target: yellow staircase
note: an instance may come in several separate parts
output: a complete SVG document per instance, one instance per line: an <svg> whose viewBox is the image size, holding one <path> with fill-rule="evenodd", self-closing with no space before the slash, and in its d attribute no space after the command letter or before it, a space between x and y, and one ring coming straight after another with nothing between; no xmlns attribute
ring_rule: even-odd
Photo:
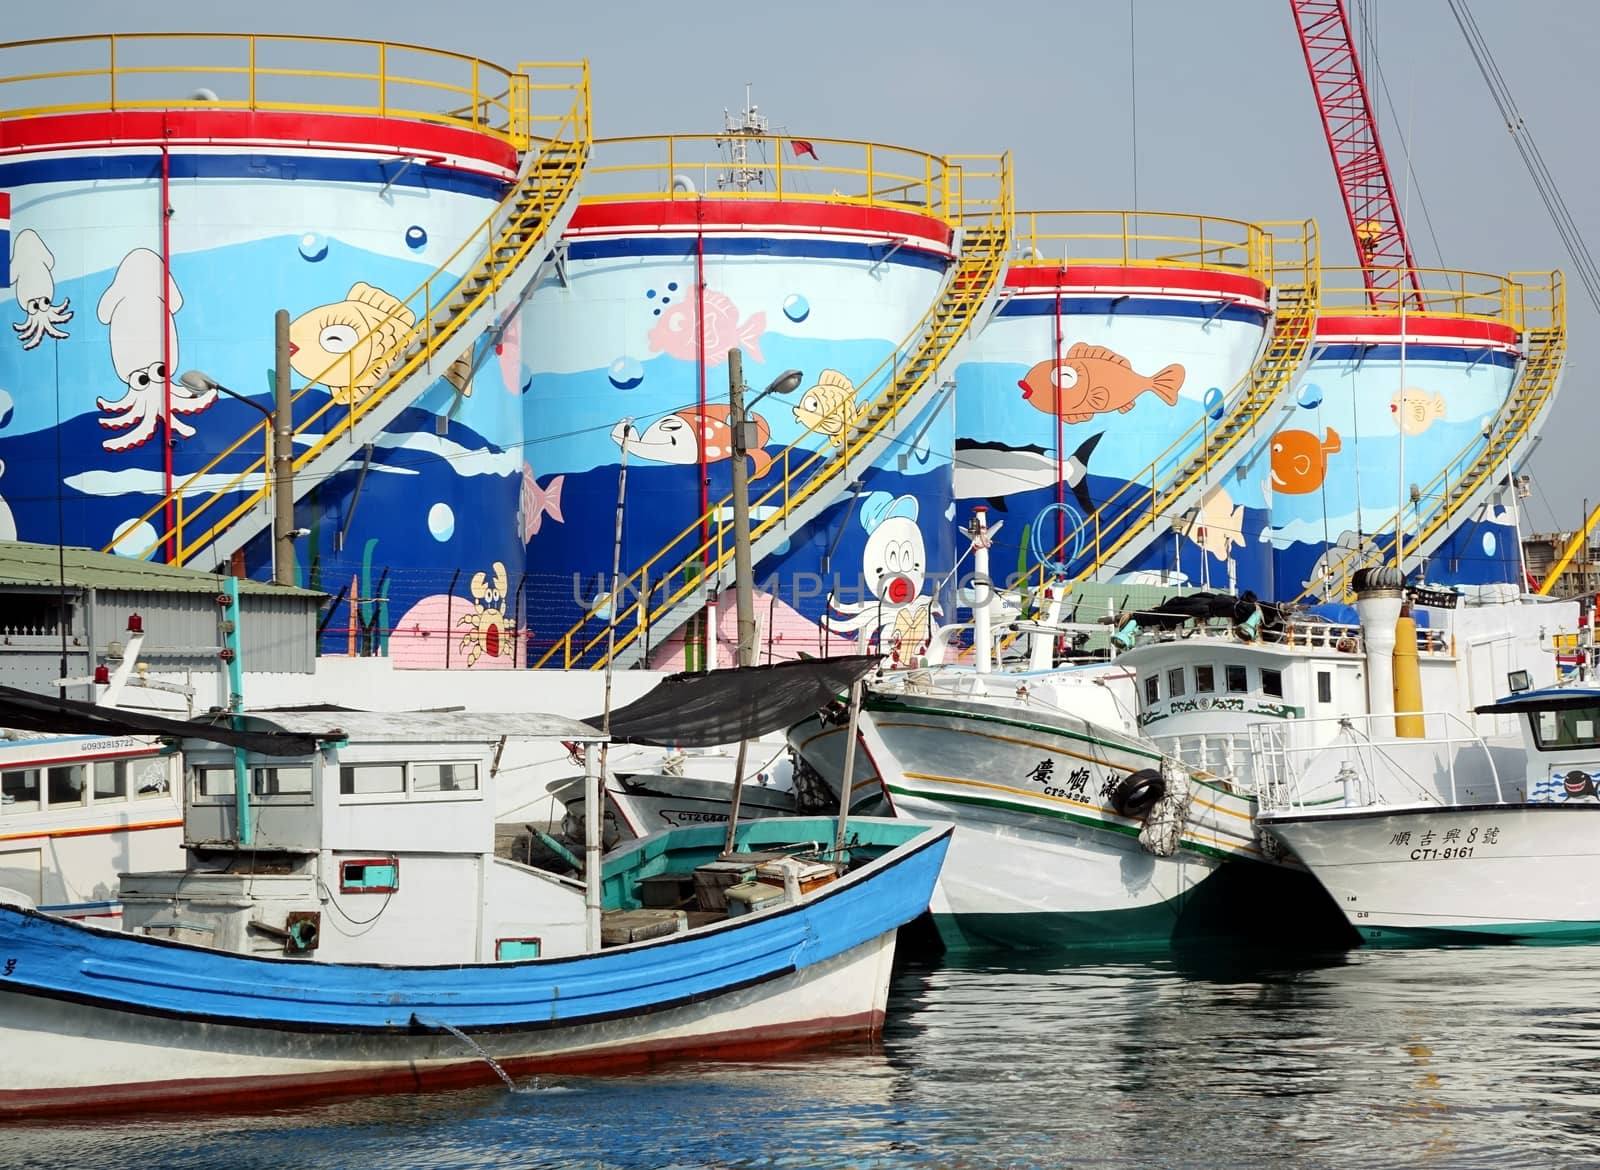
<svg viewBox="0 0 1600 1170"><path fill-rule="evenodd" d="M953 368L954 350L989 313L1002 285L1012 224L1012 183L1010 155L952 157L950 202L962 228L959 258L944 283L940 296L896 350L858 385L864 401L844 432L842 447L823 440L819 451L804 445L821 437L809 433L774 457L770 475L774 485L750 501L751 513L764 517L749 530L754 564L844 495L855 475L866 472L895 439L898 422L911 420L933 395L941 368ZM707 592L731 581L735 541L729 496L719 501L611 590L533 664L538 667L601 669L608 663L625 668L642 662L649 640L669 636L706 605Z"/></svg>
<svg viewBox="0 0 1600 1170"><path fill-rule="evenodd" d="M294 393L293 404L308 403L304 418L296 410L292 434L301 438L293 463L294 496L298 499L339 469L440 378L531 285L573 211L592 140L587 62L520 66L503 98L511 113L510 135L524 154L514 189L441 266L342 358ZM270 524L273 512L272 421L267 418L239 437L142 516L159 534L141 556L162 552L169 563L212 569ZM364 397L342 390L362 382L374 384ZM375 354L364 368L353 367L357 353ZM554 114L535 111L536 100L556 106ZM454 274L470 262L465 276Z"/></svg>
<svg viewBox="0 0 1600 1170"><path fill-rule="evenodd" d="M1396 531L1404 535L1400 558L1407 569L1431 555L1456 527L1487 501L1496 485L1514 468L1518 452L1537 432L1554 399L1562 372L1567 341L1563 273L1544 273L1511 273L1509 281L1514 297L1511 311L1522 339L1523 363L1520 375L1485 436L1468 444L1440 473L1413 493L1413 501L1383 523L1374 537L1342 561L1336 577L1324 588L1319 581L1292 600L1300 603L1320 596L1325 600L1351 600L1351 577L1359 568L1396 562Z"/></svg>
<svg viewBox="0 0 1600 1170"><path fill-rule="evenodd" d="M1218 421L1204 416L1136 477L1107 499L1034 570L1029 586L1038 598L1053 583L1058 590L1063 581L1050 563L1059 563L1067 552L1081 547L1093 554L1067 585L1119 569L1168 529L1171 521L1193 505L1231 452L1261 423L1302 370L1310 351L1319 300L1320 266L1316 225L1311 221L1281 227L1270 241L1275 298L1272 330L1266 346L1250 372L1229 392L1227 413Z"/></svg>

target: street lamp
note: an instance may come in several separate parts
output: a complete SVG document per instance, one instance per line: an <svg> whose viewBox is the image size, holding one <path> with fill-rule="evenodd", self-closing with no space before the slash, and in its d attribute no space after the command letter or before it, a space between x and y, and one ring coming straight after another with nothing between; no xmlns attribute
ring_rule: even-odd
<svg viewBox="0 0 1600 1170"><path fill-rule="evenodd" d="M289 313L281 308L275 316L274 408L270 410L254 400L232 390L199 370L184 371L178 378L179 383L197 393L214 391L242 402L261 412L266 417L272 437L273 487L273 579L276 584L294 585L295 553L294 549L293 482L292 415L289 371Z"/></svg>

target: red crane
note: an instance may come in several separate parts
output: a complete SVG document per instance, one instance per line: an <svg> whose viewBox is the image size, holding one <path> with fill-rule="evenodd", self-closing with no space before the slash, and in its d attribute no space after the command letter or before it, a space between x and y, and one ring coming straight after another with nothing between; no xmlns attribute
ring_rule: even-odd
<svg viewBox="0 0 1600 1170"><path fill-rule="evenodd" d="M1420 305L1420 286L1386 162L1378 138L1377 125L1353 41L1344 0L1291 0L1291 3L1371 305L1377 307L1398 308L1409 280L1413 304Z"/></svg>

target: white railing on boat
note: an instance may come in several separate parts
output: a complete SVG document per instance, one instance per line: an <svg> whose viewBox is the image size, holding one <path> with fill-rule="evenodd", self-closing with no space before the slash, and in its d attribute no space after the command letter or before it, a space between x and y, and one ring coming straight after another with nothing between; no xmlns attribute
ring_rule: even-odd
<svg viewBox="0 0 1600 1170"><path fill-rule="evenodd" d="M1422 736L1401 738L1394 733L1394 714L1366 714L1302 720L1261 722L1249 725L1249 759L1253 765L1255 790L1262 809L1357 807L1392 804L1423 804L1496 803L1506 800L1490 746L1457 712L1421 712Z"/></svg>
<svg viewBox="0 0 1600 1170"><path fill-rule="evenodd" d="M1197 638L1229 642L1252 641L1295 648L1325 649L1352 654L1364 654L1365 648L1361 627L1357 624L1296 620L1287 621L1281 629L1264 627L1253 638L1243 639L1236 624L1224 619L1210 619L1169 629L1140 628L1134 643L1139 646ZM1416 633L1418 652L1423 655L1451 654L1451 642L1447 632L1419 627Z"/></svg>

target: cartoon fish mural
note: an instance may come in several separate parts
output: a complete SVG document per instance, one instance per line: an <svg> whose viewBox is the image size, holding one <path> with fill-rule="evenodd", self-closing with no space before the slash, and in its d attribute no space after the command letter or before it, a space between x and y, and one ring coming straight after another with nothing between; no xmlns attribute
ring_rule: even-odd
<svg viewBox="0 0 1600 1170"><path fill-rule="evenodd" d="M475 371L470 348L447 367L443 375L445 379L461 397L470 397L472 393L472 381Z"/></svg>
<svg viewBox="0 0 1600 1170"><path fill-rule="evenodd" d="M1565 800L1580 799L1585 797L1600 798L1600 792L1592 775L1582 770L1573 770L1567 772L1563 778L1563 795Z"/></svg>
<svg viewBox="0 0 1600 1170"><path fill-rule="evenodd" d="M547 485L541 488L538 484L530 464L523 462L521 477L521 505L522 539L525 544L539 532L545 515L555 522L565 523L561 510L561 494L564 481L564 475L554 476Z"/></svg>
<svg viewBox="0 0 1600 1170"><path fill-rule="evenodd" d="M1168 406L1175 405L1186 374L1183 365L1170 364L1149 378L1134 371L1127 358L1105 347L1078 342L1069 348L1061 360L1037 362L1019 382L1025 400L1043 413L1059 415L1064 422L1075 423L1090 420L1096 413L1131 411L1137 396L1147 391L1156 393Z"/></svg>
<svg viewBox="0 0 1600 1170"><path fill-rule="evenodd" d="M1173 526L1179 535L1186 536L1205 552L1223 561L1229 560L1233 546L1244 545L1243 529L1244 509L1242 504L1235 505L1225 487L1214 487L1202 497L1197 512Z"/></svg>
<svg viewBox="0 0 1600 1170"><path fill-rule="evenodd" d="M850 379L837 370L824 368L816 382L802 397L799 405L793 408L794 417L801 426L828 436L831 444L843 447L849 427L857 424L868 414L869 406L855 403L856 387Z"/></svg>
<svg viewBox="0 0 1600 1170"><path fill-rule="evenodd" d="M998 511L1007 511L1004 496L1043 487L1052 487L1057 483L1058 465L1054 453L1039 445L1011 446L1003 443L957 438L952 474L955 499L986 498ZM1086 486L1088 461L1105 432L1099 432L1083 442L1059 468L1062 480L1073 493L1085 516L1093 515L1095 508Z"/></svg>
<svg viewBox="0 0 1600 1170"><path fill-rule="evenodd" d="M755 363L763 362L759 341L765 330L765 311L754 313L740 324L738 309L726 295L707 288L702 295L704 314L701 326L704 340L704 359L707 369L725 363L729 349L740 346ZM647 336L651 351L694 362L700 357L695 331L696 309L692 300L677 303L666 310Z"/></svg>
<svg viewBox="0 0 1600 1170"><path fill-rule="evenodd" d="M1389 405L1397 426L1404 435L1413 436L1419 435L1428 430L1434 421L1446 417L1446 405L1442 394L1436 392L1430 397L1424 390L1408 387L1394 394Z"/></svg>
<svg viewBox="0 0 1600 1170"><path fill-rule="evenodd" d="M1312 432L1295 429L1279 431L1274 437L1270 449L1271 482L1274 490L1288 494L1307 494L1321 487L1326 476L1328 456L1342 451L1340 435L1329 426L1320 441Z"/></svg>
<svg viewBox="0 0 1600 1170"><path fill-rule="evenodd" d="M289 324L290 366L306 380L320 379L336 402L347 404L364 400L383 379L391 362L388 356L417 322L413 311L386 291L359 281L352 286L344 300L321 305L302 313Z"/></svg>
<svg viewBox="0 0 1600 1170"><path fill-rule="evenodd" d="M672 464L697 464L700 460L702 446L707 464L731 458L733 450L729 408L726 404L708 404L703 409L696 405L686 406L656 421L641 431L625 421L619 421L611 432L611 440L620 446L625 443L630 454L647 460ZM754 464L750 476L759 479L769 468L773 460L764 449L770 437L770 425L760 414L751 414L748 419L756 425L757 443L747 454Z"/></svg>

